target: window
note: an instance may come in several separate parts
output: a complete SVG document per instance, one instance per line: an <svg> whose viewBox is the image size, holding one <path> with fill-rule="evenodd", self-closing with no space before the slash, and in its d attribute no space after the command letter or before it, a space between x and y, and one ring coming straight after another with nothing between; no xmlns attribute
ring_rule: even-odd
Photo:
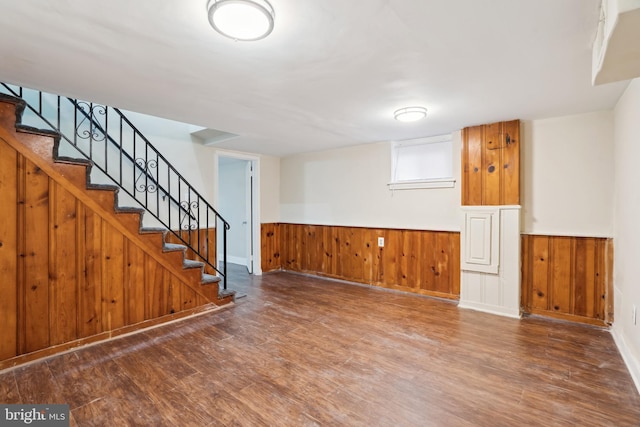
<svg viewBox="0 0 640 427"><path fill-rule="evenodd" d="M442 188L453 187L455 183L453 176L453 151L451 134L433 137L423 138L392 143L391 181L388 185L391 190L402 189L433 188Z"/></svg>

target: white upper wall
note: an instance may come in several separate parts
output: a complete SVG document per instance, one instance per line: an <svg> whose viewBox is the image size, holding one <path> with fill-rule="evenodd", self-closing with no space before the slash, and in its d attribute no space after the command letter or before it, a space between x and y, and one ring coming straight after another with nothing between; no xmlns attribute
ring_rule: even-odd
<svg viewBox="0 0 640 427"><path fill-rule="evenodd" d="M220 150L214 147L203 145L198 139L191 136L192 126L188 124L132 112L125 112L132 122L150 141L198 191L212 204L215 200L214 185L217 178L215 162L215 151L234 152L227 150ZM261 222L277 222L279 218L280 158L264 155L254 155L260 159L260 180L261 186L260 209Z"/></svg>
<svg viewBox="0 0 640 427"><path fill-rule="evenodd" d="M400 190L390 191L387 185L390 179L391 159L391 143L379 143L291 156L281 159L280 222L295 223L442 230L459 231L460 179L460 131L453 134L455 188Z"/></svg>
<svg viewBox="0 0 640 427"><path fill-rule="evenodd" d="M260 221L264 223L280 222L280 158L266 155L260 155Z"/></svg>
<svg viewBox="0 0 640 427"><path fill-rule="evenodd" d="M637 314L637 325L633 321L633 306L640 310L640 284L638 280L640 273L640 190L637 185L640 181L640 170L637 163L640 158L640 78L632 81L615 108L615 125L614 129L615 145L615 223L614 245L615 330L625 343L627 363L633 374L637 385L640 390L640 313Z"/></svg>
<svg viewBox="0 0 640 427"><path fill-rule="evenodd" d="M390 178L391 158L390 144L385 142L290 156L284 158L256 155L260 160L260 219L261 223L280 222L459 231L460 198L460 131L453 134L455 188L389 191L387 184ZM523 233L587 236L613 236L613 112L604 111L577 115L522 122L522 177ZM189 125L132 113L132 120L192 184L208 198L214 202L213 188L216 178L214 159L216 151L228 152L191 141Z"/></svg>
<svg viewBox="0 0 640 427"><path fill-rule="evenodd" d="M523 206L523 232L534 234L611 237L613 233L613 113L608 111L523 122L522 129L521 175L522 185L521 202Z"/></svg>
<svg viewBox="0 0 640 427"><path fill-rule="evenodd" d="M191 125L138 113L127 111L123 113L130 119L133 124L150 142L203 197L211 203L213 199L212 183L214 182L215 169L213 165L213 149L198 143L190 136Z"/></svg>
<svg viewBox="0 0 640 427"><path fill-rule="evenodd" d="M390 172L390 150L388 142L291 156L281 159L281 222L444 230L459 230L460 184L460 132L454 133L454 175L457 183L454 189L399 190L391 193L387 188ZM613 113L604 111L571 116L522 122L522 175L523 233L583 236L613 236L613 220Z"/></svg>

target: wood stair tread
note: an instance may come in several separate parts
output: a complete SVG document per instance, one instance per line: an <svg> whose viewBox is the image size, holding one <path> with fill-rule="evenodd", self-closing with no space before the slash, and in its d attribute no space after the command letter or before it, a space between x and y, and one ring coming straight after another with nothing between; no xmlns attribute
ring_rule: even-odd
<svg viewBox="0 0 640 427"><path fill-rule="evenodd" d="M187 247L187 246L179 244L169 243L165 243L163 247L163 251L165 252L182 251L186 251Z"/></svg>
<svg viewBox="0 0 640 427"><path fill-rule="evenodd" d="M183 262L183 269L199 268L203 268L205 264L202 262L189 259L184 259Z"/></svg>
<svg viewBox="0 0 640 427"><path fill-rule="evenodd" d="M166 228L162 227L143 227L139 230L141 234L142 233L164 233L168 231Z"/></svg>
<svg viewBox="0 0 640 427"><path fill-rule="evenodd" d="M207 274L203 274L202 279L202 284L204 284L217 283L221 281L221 277L215 275ZM222 297L222 290L219 291L220 297Z"/></svg>

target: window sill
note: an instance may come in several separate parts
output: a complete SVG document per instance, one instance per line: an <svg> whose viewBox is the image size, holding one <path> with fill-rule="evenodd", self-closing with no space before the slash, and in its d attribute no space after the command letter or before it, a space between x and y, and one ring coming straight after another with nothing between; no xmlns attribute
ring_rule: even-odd
<svg viewBox="0 0 640 427"><path fill-rule="evenodd" d="M444 179L425 180L417 181L412 181L396 182L388 183L389 190L421 189L444 188L454 188L456 180L452 178L446 178Z"/></svg>

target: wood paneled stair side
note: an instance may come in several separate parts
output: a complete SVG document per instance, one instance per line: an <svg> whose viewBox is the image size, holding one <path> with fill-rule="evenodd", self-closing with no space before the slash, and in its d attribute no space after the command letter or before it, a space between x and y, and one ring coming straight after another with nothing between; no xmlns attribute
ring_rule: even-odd
<svg viewBox="0 0 640 427"><path fill-rule="evenodd" d="M141 248L151 257L189 286L195 292L217 306L225 305L234 301L235 292L219 288L220 277L204 273L204 263L190 260L185 257L186 246L167 243L168 230L164 228L142 228L142 218L145 211L140 208L118 207L118 186L91 183L91 176L92 161L59 156L60 135L56 132L34 128L20 123L26 104L22 99L0 94L0 138L39 167L48 175L108 222L117 230Z"/></svg>

